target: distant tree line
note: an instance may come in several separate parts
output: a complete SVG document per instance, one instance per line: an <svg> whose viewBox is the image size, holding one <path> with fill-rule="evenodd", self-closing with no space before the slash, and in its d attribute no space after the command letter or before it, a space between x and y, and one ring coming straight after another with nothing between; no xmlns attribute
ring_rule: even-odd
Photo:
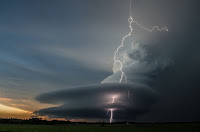
<svg viewBox="0 0 200 132"><path fill-rule="evenodd" d="M0 118L0 123L3 124L33 124L38 125L36 124L41 125L39 124L44 125L49 125L64 124L71 124L74 122L72 122L68 120L69 121L55 120L47 121L49 120L43 120L40 118L23 119L9 118Z"/></svg>
<svg viewBox="0 0 200 132"><path fill-rule="evenodd" d="M60 125L64 124L62 125L73 124L100 124L102 126L106 126L104 125L109 124L111 123L101 122L90 123L88 122L72 122L68 120L67 121L61 120L42 120L42 118L37 118L25 119L9 118L0 118L0 124L25 124L42 125L59 125L60 123ZM159 122L147 123L139 123L123 121L124 122L115 122L111 124L127 124L125 125L133 124L138 125L136 124L143 125L151 125L168 124L199 124L200 126L200 122L163 122L157 123Z"/></svg>

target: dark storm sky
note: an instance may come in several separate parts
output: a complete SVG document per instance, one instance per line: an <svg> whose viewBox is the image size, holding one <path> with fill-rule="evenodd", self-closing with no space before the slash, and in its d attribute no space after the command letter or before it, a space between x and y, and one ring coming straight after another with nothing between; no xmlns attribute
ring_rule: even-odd
<svg viewBox="0 0 200 132"><path fill-rule="evenodd" d="M17 1L11 0L0 1L0 96L5 98L18 99L27 99L33 102L35 97L42 93L70 87L99 83L108 76L112 74L113 53L120 43L122 37L129 31L127 20L129 16L129 0L38 0L21 0ZM199 95L200 81L200 70L199 19L199 0L136 0L133 4L133 18L145 26L150 28L155 25L164 26L168 26L169 32L161 36L153 37L149 35L144 37L142 41L149 41L149 44L156 42L161 44L153 47L155 51L160 51L172 60L173 64L169 68L158 75L156 80L150 87L160 93L160 101L154 105L151 111L137 120L139 121L199 121L200 115L199 113L200 109L199 105L200 99ZM135 32L140 39L142 33L135 26ZM28 106L23 109L34 110L34 106Z"/></svg>

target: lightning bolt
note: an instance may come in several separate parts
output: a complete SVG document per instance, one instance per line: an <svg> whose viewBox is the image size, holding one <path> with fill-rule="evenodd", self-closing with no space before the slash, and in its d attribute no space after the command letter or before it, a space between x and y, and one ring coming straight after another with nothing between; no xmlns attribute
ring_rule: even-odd
<svg viewBox="0 0 200 132"><path fill-rule="evenodd" d="M116 102L115 101L115 97L113 97L112 103Z"/></svg>
<svg viewBox="0 0 200 132"><path fill-rule="evenodd" d="M130 16L128 20L129 24L130 32L122 38L122 40L120 46L118 47L117 48L114 54L114 62L119 63L120 65L120 69L119 69L121 73L121 76L119 82L120 84L124 78L126 84L127 82L127 77L124 72L123 69L123 63L118 59L117 58L117 53L120 51L118 50L124 46L124 42L127 37L131 36L133 30L132 25L132 23L134 23L141 28L147 31L152 32L156 29L156 30L161 31L163 30L168 31L168 28L166 27L160 28L157 26L155 26L150 29L147 28L138 23L137 21L133 20L132 15L132 0L130 0Z"/></svg>
<svg viewBox="0 0 200 132"><path fill-rule="evenodd" d="M112 123L113 119L113 109L110 109L110 123Z"/></svg>
<svg viewBox="0 0 200 132"><path fill-rule="evenodd" d="M119 81L119 83L121 83L123 79L124 77L125 79L126 84L127 82L127 78L125 74L122 69L123 69L123 65L121 61L117 59L117 54L120 48L122 48L124 45L124 41L127 37L131 36L133 30L132 26L133 20L131 15L128 20L129 22L129 26L130 30L129 34L128 34L122 38L121 44L120 45L117 49L114 54L114 62L121 64L120 65L121 77Z"/></svg>
<svg viewBox="0 0 200 132"><path fill-rule="evenodd" d="M110 123L112 123L113 119L113 109L109 109L108 111L110 111ZM115 103L115 98L117 98L113 96L112 98L112 102L110 103Z"/></svg>
<svg viewBox="0 0 200 132"><path fill-rule="evenodd" d="M132 0L130 0L130 16L128 20L129 24L130 32L122 38L120 46L118 46L114 54L114 61L115 63L119 63L120 64L120 68L119 69L121 73L121 74L120 78L119 83L123 83L122 82L124 78L126 84L128 81L127 76L126 76L124 71L123 70L123 63L118 59L117 58L117 53L119 52L120 48L121 48L125 45L124 44L125 39L131 36L133 31L132 25L133 23L135 24L141 28L147 31L152 32L155 30L161 31L163 30L168 31L168 28L166 27L160 28L157 26L155 26L150 29L147 28L143 26L139 23L137 21L133 20L132 13ZM113 119L113 110L115 109L109 109L110 113L110 123L112 123ZM115 103L115 97L113 97L112 103ZM128 98L130 98L130 94L128 90ZM114 67L114 62L113 65Z"/></svg>

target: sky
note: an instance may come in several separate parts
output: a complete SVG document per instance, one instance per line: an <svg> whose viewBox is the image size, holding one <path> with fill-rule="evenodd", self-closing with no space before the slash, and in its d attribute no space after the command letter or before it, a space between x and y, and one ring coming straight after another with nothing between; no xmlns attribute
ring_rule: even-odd
<svg viewBox="0 0 200 132"><path fill-rule="evenodd" d="M200 117L199 97L200 87L199 79L200 67L199 23L199 0L135 0L132 4L132 11L133 19L145 27L150 28L156 25L160 27L166 27L170 30L160 32L156 30L151 33L142 29L133 23L133 34L125 41L125 45L120 51L117 57L123 62L124 70L128 80L128 84L118 84L120 77L119 64L113 62L114 53L120 44L122 39L130 31L128 23L130 0L124 0L42 0L21 0L17 1L11 0L3 0L0 5L0 117L5 117L28 118L34 113L40 116L52 118L81 119L96 121L109 120L109 108L115 108L114 115L114 120L131 120L140 122L199 121ZM114 106L111 102L113 95L119 99Z"/></svg>

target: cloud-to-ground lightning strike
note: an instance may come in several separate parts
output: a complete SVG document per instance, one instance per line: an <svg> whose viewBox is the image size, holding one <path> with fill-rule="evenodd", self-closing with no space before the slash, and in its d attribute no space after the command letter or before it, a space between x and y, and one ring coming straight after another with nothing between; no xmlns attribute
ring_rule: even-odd
<svg viewBox="0 0 200 132"><path fill-rule="evenodd" d="M133 20L132 15L132 0L130 0L130 16L128 20L129 24L130 31L127 35L123 37L120 45L117 49L114 54L114 62L119 63L120 65L121 79L120 77L119 83L121 83L124 78L126 84L127 82L127 77L124 72L123 69L123 63L118 59L117 58L117 54L120 48L122 48L124 46L124 42L127 37L131 36L133 30L132 25L132 23L134 23L141 28L147 31L151 32L156 29L156 30L161 31L163 30L168 31L168 28L166 27L160 28L157 26L155 26L150 29L147 28L143 26L136 21Z"/></svg>
<svg viewBox="0 0 200 132"><path fill-rule="evenodd" d="M113 119L113 109L110 109L110 123L112 123Z"/></svg>
<svg viewBox="0 0 200 132"><path fill-rule="evenodd" d="M108 111L110 111L110 123L112 123L113 119L113 109L109 109ZM112 102L110 103L115 103L115 98L117 98L113 96L112 98Z"/></svg>
<svg viewBox="0 0 200 132"><path fill-rule="evenodd" d="M160 28L157 26L155 26L150 29L147 28L143 26L139 23L137 21L133 20L132 15L132 0L130 0L130 16L128 20L129 24L130 32L122 38L122 39L121 43L119 47L117 47L117 49L114 54L114 62L119 63L120 65L120 69L119 69L121 73L121 77L120 78L119 83L122 83L123 78L124 79L126 84L128 80L127 81L127 76L125 74L123 70L123 63L118 59L117 58L117 53L120 51L118 50L124 46L124 42L126 38L131 36L132 34L133 29L132 27L132 23L134 23L141 28L147 31L152 32L156 29L156 30L161 31L163 30L168 31L168 28L166 27ZM110 123L112 123L113 119L113 109L109 109L110 111ZM115 101L115 97L113 97L113 99L112 103L116 102ZM130 95L129 94L130 94L128 90L128 97L128 99Z"/></svg>

